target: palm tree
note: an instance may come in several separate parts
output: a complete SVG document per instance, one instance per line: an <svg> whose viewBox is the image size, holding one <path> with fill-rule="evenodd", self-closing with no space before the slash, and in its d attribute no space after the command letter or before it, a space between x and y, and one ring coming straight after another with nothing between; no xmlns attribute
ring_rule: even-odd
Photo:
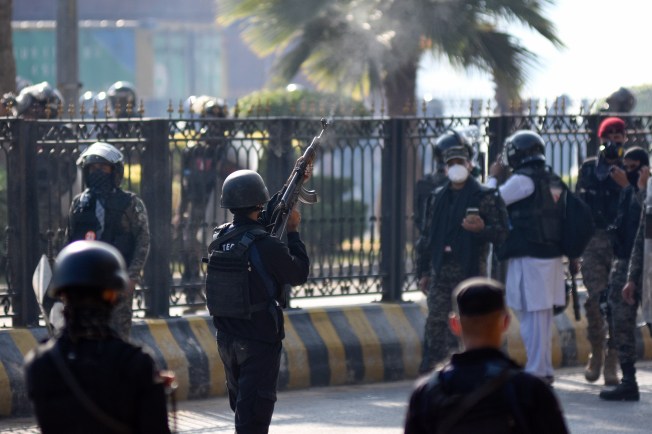
<svg viewBox="0 0 652 434"><path fill-rule="evenodd" d="M15 61L13 53L12 32L11 24L12 14L12 0L0 0L0 96L6 93L15 91L15 82L16 72Z"/></svg>
<svg viewBox="0 0 652 434"><path fill-rule="evenodd" d="M508 24L521 24L538 33L557 47L564 46L556 35L554 26L543 14L544 4L552 4L555 0L218 0L218 21L224 24L238 23L248 44L261 56L277 54L274 79L286 84L301 70L321 89L363 96L376 94L384 98L390 115L399 115L414 111L417 70L422 54L430 50L437 56L447 57L452 64L466 68L474 67L492 74L498 95L503 100L517 96L526 76L526 68L536 60L536 55L525 48L512 35L500 29Z"/></svg>

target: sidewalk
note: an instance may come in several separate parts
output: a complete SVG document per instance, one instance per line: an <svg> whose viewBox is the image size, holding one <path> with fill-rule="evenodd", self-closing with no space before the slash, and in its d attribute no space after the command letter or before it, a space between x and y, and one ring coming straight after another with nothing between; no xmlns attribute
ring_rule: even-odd
<svg viewBox="0 0 652 434"><path fill-rule="evenodd" d="M280 392L269 434L401 434L409 394L412 389L413 380L375 384L315 388ZM575 434L604 434L617 432L638 433L648 433L652 409L652 361L638 363L638 378L641 396L641 402L602 402L597 395L603 386L598 383L590 384L583 379L582 367L557 369L554 389L560 400L570 431ZM233 433L233 415L225 396L208 399L179 402L176 420L177 432L187 434L212 433ZM0 419L0 432L18 434L39 433L33 418Z"/></svg>

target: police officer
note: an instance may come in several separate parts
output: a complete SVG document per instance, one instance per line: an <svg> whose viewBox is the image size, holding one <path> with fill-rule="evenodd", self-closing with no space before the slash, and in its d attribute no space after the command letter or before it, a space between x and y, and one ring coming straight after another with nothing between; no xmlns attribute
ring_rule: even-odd
<svg viewBox="0 0 652 434"><path fill-rule="evenodd" d="M72 197L72 191L77 175L74 165L74 155L72 150L64 147L47 147L39 145L36 151L34 176L36 180L37 192L39 228L44 249L49 254L61 247L63 230L65 226L65 215L68 204ZM20 92L16 98L13 110L16 117L28 120L49 119L56 118L64 104L64 100L60 92L46 81L37 84L25 87ZM44 139L52 132L58 141L71 133L68 128L63 126L53 126L52 130L44 133Z"/></svg>
<svg viewBox="0 0 652 434"><path fill-rule="evenodd" d="M123 339L127 339L131 328L134 282L138 282L149 252L150 238L147 213L144 203L135 193L125 191L120 188L124 173L124 161L122 153L112 145L102 142L96 142L81 154L77 162L82 171L84 182L87 188L73 199L70 209L68 226L66 233L67 242L82 240L97 240L104 241L116 247L125 258L131 283L128 289L121 294L120 299L113 311L112 324Z"/></svg>
<svg viewBox="0 0 652 434"><path fill-rule="evenodd" d="M223 125L208 121L199 132L202 140L188 142L188 146L182 150L182 168L181 195L174 219L176 240L180 245L179 252L183 269L181 277L187 304L191 305L201 299L200 260L203 242L205 238L203 228L205 221L206 209L216 187L219 178L223 179L238 168L228 162ZM188 98L187 103L193 113L207 119L220 119L227 117L227 108L225 102L219 98L202 95ZM190 306L189 311L195 310Z"/></svg>
<svg viewBox="0 0 652 434"><path fill-rule="evenodd" d="M127 81L117 81L110 86L106 92L106 96L108 99L113 113L115 117L119 118L132 116L137 110L137 97L134 85Z"/></svg>
<svg viewBox="0 0 652 434"><path fill-rule="evenodd" d="M466 140L460 134L454 131L448 131L437 138L433 151L434 155L435 170L431 173L425 175L421 180L417 181L415 189L415 223L420 232L423 232L425 227L427 207L428 200L434 190L445 183L447 179L446 172L446 165L443 158L443 152L447 149L457 146L465 146Z"/></svg>
<svg viewBox="0 0 652 434"><path fill-rule="evenodd" d="M207 304L217 331L218 348L225 371L230 405L235 414L235 426L237 434L259 434L268 432L276 399L276 389L284 332L282 306L284 293L283 285L298 285L306 282L309 271L309 261L305 247L299 236L300 215L294 210L287 223L287 245L280 240L272 237L265 230L278 195L271 200L264 182L258 173L250 170L238 170L227 177L222 188L221 206L230 210L234 216L233 221L216 228L213 241L209 247L210 257L208 265L206 288Z"/></svg>
<svg viewBox="0 0 652 434"><path fill-rule="evenodd" d="M453 288L465 278L486 275L486 261L489 243L501 243L507 235L507 213L503 202L496 190L482 186L471 175L471 164L472 150L470 145L460 138L464 146L450 147L443 152L443 159L446 165L447 181L433 193L429 201L426 227L418 244L417 259L417 274L421 291L427 295L428 313L425 326L423 359L419 370L423 373L430 371L436 364L448 357L450 349L457 347L457 342L448 329L447 322Z"/></svg>
<svg viewBox="0 0 652 434"><path fill-rule="evenodd" d="M25 371L27 394L33 403L38 424L44 434L84 433L169 433L166 404L165 385L172 377L169 373L161 375L151 357L141 349L122 340L109 326L109 317L120 295L128 290L129 282L124 260L118 250L105 243L97 241L79 241L66 246L57 257L50 292L52 296L63 298L65 305L66 326L59 336L41 345L26 356Z"/></svg>
<svg viewBox="0 0 652 434"><path fill-rule="evenodd" d="M606 229L614 222L618 211L618 199L623 188L628 185L627 177L622 165L624 146L627 140L625 123L621 118L609 117L602 121L598 130L598 134L601 144L598 156L585 160L580 169L576 190L578 194L591 208L596 228L595 234L586 248L582 257L583 279L588 295L584 305L587 319L587 333L591 351L585 373L586 381L595 382L600 377L604 360L604 374L605 384L614 385L618 383L617 366L617 355L605 348L606 333L605 320L600 309L600 300L606 292L613 256L613 247Z"/></svg>
<svg viewBox="0 0 652 434"><path fill-rule="evenodd" d="M639 401L639 393L635 375L636 345L637 311L640 297L627 300L622 296L622 288L626 285L629 261L638 229L649 176L649 159L647 151L636 146L627 150L622 161L630 184L621 191L619 200L617 217L608 230L612 238L614 249L614 258L609 279L608 298L610 327L609 350L617 353L620 366L623 373L622 379L616 388L601 391L599 397L605 400L616 400Z"/></svg>
<svg viewBox="0 0 652 434"><path fill-rule="evenodd" d="M554 378L552 362L552 331L553 307L565 305L564 274L561 247L561 207L556 206L563 190L560 178L545 166L545 142L536 132L521 129L506 139L504 150L504 163L513 170L512 176L498 189L509 211L510 229L506 242L497 250L500 260L508 260L506 281L507 303L519 318L521 335L524 341L527 357L526 371L551 384Z"/></svg>
<svg viewBox="0 0 652 434"><path fill-rule="evenodd" d="M504 287L497 281L485 278L471 278L459 284L453 294L453 311L450 315L450 328L464 343L465 351L452 356L451 361L442 369L420 379L411 396L405 422L405 434L454 433L550 433L568 433L559 404L551 390L540 380L525 372L502 352L503 335L509 327L510 317L505 304Z"/></svg>

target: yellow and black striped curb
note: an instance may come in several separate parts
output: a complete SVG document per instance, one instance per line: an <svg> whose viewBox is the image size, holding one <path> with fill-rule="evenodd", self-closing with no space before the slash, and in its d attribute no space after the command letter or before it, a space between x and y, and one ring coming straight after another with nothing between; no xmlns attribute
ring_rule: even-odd
<svg viewBox="0 0 652 434"><path fill-rule="evenodd" d="M422 339L427 309L420 303L380 304L369 305L288 310L285 315L286 333L279 377L279 390L321 386L390 381L417 377L422 351ZM225 379L215 340L215 332L210 316L193 316L163 320L136 321L132 330L132 339L147 348L161 368L174 369L179 383L178 399L195 399L226 394ZM44 328L8 329L0 332L0 416L31 414L31 405L27 398L23 376L23 358L26 353L48 336ZM565 313L556 317L553 344L553 362L555 367L575 366L586 363L589 347L586 337L586 320L575 322L570 307ZM525 354L515 317L506 335L505 350L520 363L525 363ZM652 359L652 340L646 329L637 333L639 359Z"/></svg>

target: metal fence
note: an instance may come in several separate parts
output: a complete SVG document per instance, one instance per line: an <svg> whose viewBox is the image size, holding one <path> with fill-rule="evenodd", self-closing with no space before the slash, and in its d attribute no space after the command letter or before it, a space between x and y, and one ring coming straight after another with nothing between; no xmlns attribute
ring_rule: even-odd
<svg viewBox="0 0 652 434"><path fill-rule="evenodd" d="M167 317L172 307L202 307L205 270L200 263L215 227L230 220L229 212L218 207L222 181L233 170L247 168L260 171L271 192L280 189L293 168L295 160L320 130L319 118L242 118L236 119L178 118L164 119L96 119L40 120L0 119L0 227L5 227L0 246L0 317L11 326L37 325L39 317L31 278L41 254L52 259L64 244L68 210L72 197L81 191L82 177L74 162L87 145L101 139L115 145L125 154L124 188L139 193L148 208L151 236L150 256L135 295L137 314L152 317ZM563 115L458 116L442 118L406 117L335 118L323 144L309 185L319 192L321 201L313 206L303 206L301 231L311 259L311 272L307 284L292 289L292 299L337 295L380 294L383 301L399 301L403 292L416 290L412 244L417 235L413 222L413 189L416 181L433 169L433 148L437 137L452 127L471 136L477 151L477 164L485 174L489 163L497 158L505 138L519 128L535 129L546 139L548 163L573 187L580 162L597 151L595 132L602 116ZM651 116L625 116L630 129L629 144L649 147L652 125Z"/></svg>

